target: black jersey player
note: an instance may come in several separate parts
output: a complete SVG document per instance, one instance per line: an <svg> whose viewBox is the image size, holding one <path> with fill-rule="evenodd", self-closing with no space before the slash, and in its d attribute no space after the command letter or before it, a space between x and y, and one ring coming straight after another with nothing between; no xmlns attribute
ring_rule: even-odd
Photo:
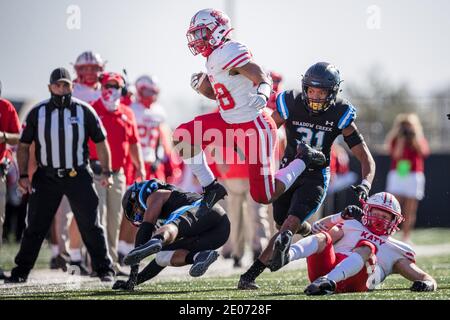
<svg viewBox="0 0 450 320"><path fill-rule="evenodd" d="M124 263L132 266L129 281L117 280L112 289L134 290L134 286L154 277L167 266L181 266L192 264L188 274L194 277L202 276L207 269L217 258L218 254L215 250L222 246L228 239L230 231L230 223L225 211L217 203L211 208L209 214L200 217L196 214L202 198L199 194L182 191L174 186L155 179L136 183L127 190L122 201L125 217L139 227L136 237L135 248L124 259ZM139 261L155 253L155 258L138 274Z"/></svg>
<svg viewBox="0 0 450 320"><path fill-rule="evenodd" d="M308 168L297 178L291 182L292 186L273 203L273 209L274 219L279 230L272 238L267 247L246 273L241 276L238 286L239 289L258 289L254 279L268 266L273 271L277 270L284 264L283 260L292 240L292 235L296 233L307 234L309 225L305 221L318 210L325 197L330 177L329 169L330 153L332 144L337 137L342 134L345 141L361 165L362 175L362 182L354 188L362 200L367 198L375 172L375 163L369 150L354 122L356 115L356 109L347 101L337 97L341 81L338 69L334 66L325 62L319 62L310 67L302 79L302 91L290 90L280 93L277 98L277 109L272 116L278 127L285 124L287 139L287 144L281 164L281 171L298 156L297 152L299 143L305 143L322 152L326 156L327 160L323 166Z"/></svg>

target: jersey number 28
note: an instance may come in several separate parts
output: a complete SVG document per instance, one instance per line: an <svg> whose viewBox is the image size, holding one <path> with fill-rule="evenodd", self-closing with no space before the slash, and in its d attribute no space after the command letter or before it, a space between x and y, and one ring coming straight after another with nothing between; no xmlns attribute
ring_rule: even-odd
<svg viewBox="0 0 450 320"><path fill-rule="evenodd" d="M232 97L230 93L224 85L220 83L216 83L213 88L215 92L216 98L218 101L221 109L224 110L228 110L234 108L235 104L235 102Z"/></svg>

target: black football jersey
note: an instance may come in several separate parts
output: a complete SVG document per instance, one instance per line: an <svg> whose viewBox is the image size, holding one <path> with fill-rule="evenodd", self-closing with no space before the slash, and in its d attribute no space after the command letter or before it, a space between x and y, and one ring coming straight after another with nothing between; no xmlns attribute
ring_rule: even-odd
<svg viewBox="0 0 450 320"><path fill-rule="evenodd" d="M330 162L330 153L331 147L335 139L341 134L343 129L348 127L356 118L356 109L347 101L337 97L335 104L320 114L310 114L300 92L295 90L288 90L279 94L276 101L277 109L282 118L286 120L285 124L287 140L287 144L281 165L283 167L295 158L297 145L302 141L315 149L323 152L327 159L326 167L328 167Z"/></svg>
<svg viewBox="0 0 450 320"><path fill-rule="evenodd" d="M201 199L201 195L197 193L187 192L183 191L179 189L175 186L161 181L156 179L152 179L149 184L145 185L148 181L141 182L145 188L143 194L143 201L146 202L148 196L152 193L152 189L158 189L171 190L172 192L168 200L163 206L158 220L167 219L170 215L178 209L185 206L190 205L197 201L197 200ZM152 183L155 183L155 186L152 186Z"/></svg>

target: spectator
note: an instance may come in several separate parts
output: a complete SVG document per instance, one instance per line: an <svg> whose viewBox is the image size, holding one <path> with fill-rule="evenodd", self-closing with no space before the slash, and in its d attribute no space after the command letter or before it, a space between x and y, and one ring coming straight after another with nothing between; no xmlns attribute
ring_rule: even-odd
<svg viewBox="0 0 450 320"><path fill-rule="evenodd" d="M21 135L17 155L20 176L19 185L23 192L31 193L28 211L27 224L18 254L15 259L16 266L11 272L11 276L4 280L8 283L26 282L29 274L35 263L45 236L49 230L54 216L63 196L66 195L74 212L82 236L91 257L94 270L102 281L112 281L114 274L108 254L104 232L98 222L98 197L94 189L92 174L87 162L90 154L86 144L91 138L96 144L98 154L102 167L102 185L108 187L112 185L110 151L101 122L93 109L88 105L72 97L73 87L69 72L63 68L57 68L51 73L49 88L51 98L36 105L27 116L24 129ZM31 180L27 172L30 156L30 145L35 142L35 155L38 167Z"/></svg>
<svg viewBox="0 0 450 320"><path fill-rule="evenodd" d="M117 73L109 72L101 75L100 79L102 87L101 90L101 97L93 103L93 107L98 114L106 130L108 141L111 148L113 188L106 188L101 185L102 177L102 171L100 162L95 147L94 143L90 143L91 166L94 170L95 176L95 187L99 197L99 202L100 220L102 225L107 231L108 246L113 262L113 266L117 275L124 275L119 266L117 247L119 239L120 227L122 219L122 211L121 200L126 188L126 179L124 171L128 154L131 156L132 163L136 169L136 178L141 179L145 179L145 172L137 130L136 121L132 110L124 105L120 101L121 91L124 86L123 78Z"/></svg>
<svg viewBox="0 0 450 320"><path fill-rule="evenodd" d="M418 203L424 196L425 183L424 168L424 160L429 154L429 149L427 141L424 136L420 120L416 114L412 113L410 114L400 114L396 117L393 127L387 136L386 142L391 158L391 167L387 179L387 191L394 194L399 200L405 219L402 225L403 237L403 241L410 242L410 238L411 232L415 225Z"/></svg>
<svg viewBox="0 0 450 320"><path fill-rule="evenodd" d="M6 145L16 145L19 141L19 135L20 125L17 113L13 105L8 100L1 98L1 81L0 84L0 250L1 248L3 233L3 225L5 217L6 197L6 180L8 169L11 163L11 157L8 157L6 151ZM4 278L3 271L0 266L0 279Z"/></svg>

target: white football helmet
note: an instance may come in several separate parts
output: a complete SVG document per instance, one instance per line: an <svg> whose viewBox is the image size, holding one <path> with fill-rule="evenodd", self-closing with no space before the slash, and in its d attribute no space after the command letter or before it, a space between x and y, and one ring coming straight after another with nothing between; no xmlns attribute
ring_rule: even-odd
<svg viewBox="0 0 450 320"><path fill-rule="evenodd" d="M103 70L105 63L101 57L100 54L92 52L93 51L85 51L78 56L74 65L75 68L85 65L94 65L98 66Z"/></svg>
<svg viewBox="0 0 450 320"><path fill-rule="evenodd" d="M203 9L198 12L192 17L189 28L186 35L188 40L188 47L194 55L201 54L206 57L217 47L221 45L224 41L230 37L230 33L233 29L231 27L230 18L223 12L213 9Z"/></svg>
<svg viewBox="0 0 450 320"><path fill-rule="evenodd" d="M364 214L361 219L362 224L368 228L372 233L379 235L390 235L398 230L398 226L404 219L401 212L401 208L399 203L397 199L391 194L386 192L381 192L373 195L364 203L363 208L363 212ZM387 220L373 214L372 212L372 208L377 208L390 213L394 216L392 220Z"/></svg>

